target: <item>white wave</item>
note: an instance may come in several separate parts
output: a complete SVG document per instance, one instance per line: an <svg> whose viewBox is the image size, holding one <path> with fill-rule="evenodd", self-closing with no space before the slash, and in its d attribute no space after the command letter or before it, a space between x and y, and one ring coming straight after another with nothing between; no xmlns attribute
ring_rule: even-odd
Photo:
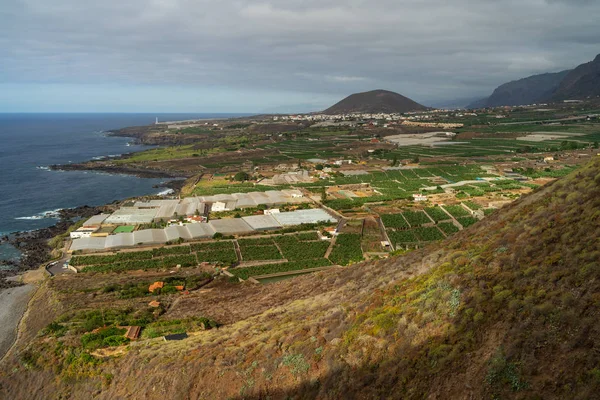
<svg viewBox="0 0 600 400"><path fill-rule="evenodd" d="M97 157L92 157L93 160L102 160L106 158L106 156L95 156Z"/></svg>
<svg viewBox="0 0 600 400"><path fill-rule="evenodd" d="M49 171L51 169L47 166L37 166L36 169Z"/></svg>
<svg viewBox="0 0 600 400"><path fill-rule="evenodd" d="M174 193L174 190L172 189L167 189L163 191L162 191L156 194L159 196L166 196Z"/></svg>
<svg viewBox="0 0 600 400"><path fill-rule="evenodd" d="M14 219L21 220L37 220L51 218L55 219L59 218L59 212L63 209L57 209L55 210L45 211L38 214L31 216L21 217L17 217Z"/></svg>

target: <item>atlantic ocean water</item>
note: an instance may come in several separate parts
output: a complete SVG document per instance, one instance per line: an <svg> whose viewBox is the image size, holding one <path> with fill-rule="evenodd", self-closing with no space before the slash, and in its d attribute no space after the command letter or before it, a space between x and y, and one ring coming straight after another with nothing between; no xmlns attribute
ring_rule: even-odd
<svg viewBox="0 0 600 400"><path fill-rule="evenodd" d="M59 209L87 205L91 206L109 203L115 200L134 196L158 193L162 189L152 188L165 180L82 171L61 172L48 170L47 165L86 161L98 157L116 155L143 150L149 147L130 144L132 139L105 136L107 131L119 128L152 124L157 117L163 121L185 120L199 118L218 118L233 117L241 114L0 114L0 236L13 232L33 230L53 225L56 221L52 213ZM0 260L17 257L19 252L5 245L0 245Z"/></svg>

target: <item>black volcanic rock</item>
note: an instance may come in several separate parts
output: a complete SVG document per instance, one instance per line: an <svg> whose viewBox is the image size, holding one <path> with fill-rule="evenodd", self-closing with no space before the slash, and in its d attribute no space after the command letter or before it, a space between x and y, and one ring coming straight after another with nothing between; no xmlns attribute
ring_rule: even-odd
<svg viewBox="0 0 600 400"><path fill-rule="evenodd" d="M468 108L477 108L506 106L515 106L532 104L544 102L552 95L559 86L561 82L571 71L567 70L556 73L548 73L532 76L503 84L496 89L490 97L471 104Z"/></svg>
<svg viewBox="0 0 600 400"><path fill-rule="evenodd" d="M600 96L600 54L592 61L581 65L569 72L549 99L553 101L560 101L570 99L583 99Z"/></svg>
<svg viewBox="0 0 600 400"><path fill-rule="evenodd" d="M373 113L402 113L416 111L423 111L428 109L428 108L406 97L394 92L383 90L374 90L372 91L352 94L324 111L325 114Z"/></svg>

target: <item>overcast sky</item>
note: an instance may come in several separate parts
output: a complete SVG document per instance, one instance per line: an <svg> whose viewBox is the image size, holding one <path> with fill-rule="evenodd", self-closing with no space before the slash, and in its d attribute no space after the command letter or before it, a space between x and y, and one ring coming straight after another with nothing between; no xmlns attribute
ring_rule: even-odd
<svg viewBox="0 0 600 400"><path fill-rule="evenodd" d="M395 91L427 105L463 98L484 97L501 83L533 74L563 70L591 60L600 52L600 0L280 0L276 1L216 0L0 0L0 111L251 112L321 109L353 92L382 88Z"/></svg>

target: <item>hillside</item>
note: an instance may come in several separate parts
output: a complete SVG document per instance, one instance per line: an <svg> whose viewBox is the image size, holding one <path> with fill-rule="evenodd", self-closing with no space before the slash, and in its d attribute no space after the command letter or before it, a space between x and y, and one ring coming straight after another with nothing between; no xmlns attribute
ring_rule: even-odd
<svg viewBox="0 0 600 400"><path fill-rule="evenodd" d="M536 75L504 84L495 89L490 97L471 103L467 108L479 108L505 106L515 106L539 103L558 102L570 99L585 99L600 96L600 54L593 61L582 64L572 70L566 70L561 72Z"/></svg>
<svg viewBox="0 0 600 400"><path fill-rule="evenodd" d="M600 263L600 156L588 165L550 185L533 192L444 242L398 257L346 267L265 286L216 282L178 302L171 319L204 314L224 324L221 328L198 332L184 341L164 343L160 337L131 344L126 352L100 361L70 348L70 336L38 331L54 320L65 323L73 312L90 307L102 297L89 289L110 285L96 276L83 274L55 278L44 283L32 301L18 345L1 366L0 397L16 399L34 398L109 399L119 398L296 399L396 398L400 399L499 398L590 399L600 391ZM103 279L122 282L127 276L116 274ZM127 300L118 300L111 307L124 306Z"/></svg>
<svg viewBox="0 0 600 400"><path fill-rule="evenodd" d="M428 108L406 97L394 92L383 90L374 90L372 91L352 94L324 111L322 112L326 114L372 113L402 113L416 111L422 111Z"/></svg>
<svg viewBox="0 0 600 400"><path fill-rule="evenodd" d="M496 88L489 98L472 103L468 108L476 108L526 105L533 104L545 101L558 87L570 70L566 70L558 73L549 73L531 76L526 78L506 83Z"/></svg>
<svg viewBox="0 0 600 400"><path fill-rule="evenodd" d="M600 96L600 54L592 61L581 65L569 72L549 99L554 101L558 101L570 99L585 99L589 97L593 97Z"/></svg>

